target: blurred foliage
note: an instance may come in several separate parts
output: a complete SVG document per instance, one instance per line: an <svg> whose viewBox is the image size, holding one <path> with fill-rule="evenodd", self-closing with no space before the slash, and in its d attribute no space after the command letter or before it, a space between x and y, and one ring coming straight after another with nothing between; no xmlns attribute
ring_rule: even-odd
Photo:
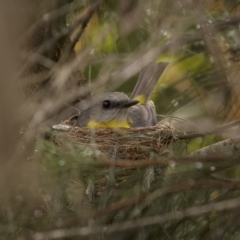
<svg viewBox="0 0 240 240"><path fill-rule="evenodd" d="M210 239L214 238L231 239L237 239L240 221L238 221L239 211L231 211L231 205L227 205L223 201L239 199L240 195L240 187L239 182L231 181L226 182L221 180L223 176L219 173L213 178L212 173L237 165L237 161L226 159L208 159L201 162L192 160L177 160L171 163L167 169L162 173L162 165L155 165L155 180L152 184L150 190L146 190L142 184L143 179L148 167L116 167L114 177L116 182L111 187L109 180L111 167L107 168L98 160L93 151L89 151L72 142L68 142L63 150L52 143L40 141L34 155L35 162L28 162L38 168L38 181L31 199L23 184L19 184L18 189L12 191L14 202L7 202L7 207L5 211L8 216L8 222L1 221L2 227L7 225L11 228L1 228L1 235L7 239L14 238L14 235L25 235L27 239L44 239L47 235L38 236L30 233L37 231L42 232L53 229L72 229L73 233L75 228L79 229L87 224L94 228L106 224L111 228L111 224L117 224L121 228L125 221L130 221L127 229L123 231L102 234L103 239L159 239L159 235L163 239ZM146 225L133 230L130 226L138 225L138 219L145 219ZM223 213L213 206L219 203L229 207ZM84 236L75 236L70 234L70 239L84 239ZM159 216L159 222L151 223L154 218ZM202 214L205 204L209 210ZM95 190L91 189L93 181L95 185ZM2 213L1 218L7 219ZM60 234L59 239L64 239ZM230 180L232 175L230 174L228 179ZM165 176L163 181L163 173Z"/></svg>
<svg viewBox="0 0 240 240"><path fill-rule="evenodd" d="M3 136L2 145L2 160L2 167L0 179L1 194L0 229L0 239L160 239L239 239L240 178L239 157L223 157L189 158L184 155L224 139L236 136L239 131L238 127L223 133L173 143L173 157L159 158L165 164L130 166L109 166L98 160L97 149L92 150L66 139L64 147L50 141L52 133L43 134L36 131L39 124L46 120L49 113L53 112L49 102L33 111L31 120L27 119L34 99L21 103L25 113L8 115L6 111L2 111L3 121L1 132ZM1 70L10 57L14 57L12 68L6 68L10 74L9 81L0 82L10 86L19 84L11 81L12 72L16 72L17 80L29 62L37 63L46 71L47 79L56 79L52 86L42 83L49 91L47 97L38 91L40 98L47 101L49 96L55 96L52 88L57 89L64 85L60 78L67 73L81 68L87 81L91 84L93 96L97 92L117 90L130 94L137 79L137 75L142 67L152 60L170 62L152 94L160 120L167 121L180 131L206 131L239 118L240 114L239 87L240 2L235 0L203 0L199 1L137 0L122 1L106 0L102 2L94 0L72 0L51 1L60 5L53 5L45 0L38 0L32 12L27 0L20 4L11 3L9 9L19 13L31 12L30 26L26 27L19 39L14 37L9 53L3 56ZM52 20L55 24L40 29L39 34L43 34L43 45L31 49L33 54L26 54L22 49L16 55L15 46L31 29ZM76 54L64 46L63 57L59 57L62 50L55 52L51 48L60 40L69 35L74 43L71 47L75 50ZM9 103L8 109L12 110L12 98L7 102L5 96L15 96L15 91L6 91L3 87L1 103ZM2 21L9 29L1 34L5 37L9 37L15 19L11 16L8 20ZM151 173L156 177L147 190L143 185L145 176ZM19 71L15 69L17 55L22 55L26 58ZM24 128L25 135L18 145L11 142L19 137L19 125ZM99 3L99 7L93 8L93 14L86 15L95 3ZM56 92L59 99L63 99L65 94ZM68 71L60 72L65 66ZM48 58L50 52L55 58ZM115 179L111 182L112 171ZM107 161L113 156L106 156ZM16 95L15 100L22 99ZM68 55L73 56L69 61Z"/></svg>

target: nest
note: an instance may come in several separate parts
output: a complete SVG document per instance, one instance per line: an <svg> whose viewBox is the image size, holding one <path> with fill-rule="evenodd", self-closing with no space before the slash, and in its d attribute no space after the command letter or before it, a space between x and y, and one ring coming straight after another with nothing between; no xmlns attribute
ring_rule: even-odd
<svg viewBox="0 0 240 240"><path fill-rule="evenodd" d="M116 202L122 199L129 198L129 196L134 196L136 187L147 190L151 189L158 188L161 181L164 177L164 173L167 167L167 161L163 161L153 165L147 164L142 166L137 163L153 161L160 158L163 159L171 153L171 147L175 137L175 130L169 123L163 122L153 127L128 129L96 128L97 129L83 128L61 124L53 126L53 133L50 140L60 148L73 153L76 148L78 149L77 159L78 165L75 170L74 180L70 182L78 183L75 185L84 185L85 193L90 201L95 203L98 208L110 202ZM68 199L74 199L71 193ZM125 165L122 163L129 163Z"/></svg>
<svg viewBox="0 0 240 240"><path fill-rule="evenodd" d="M165 156L171 153L171 144L175 137L174 133L175 133L174 129L168 122L163 122L153 127L141 128L125 129L119 128L115 129L109 128L97 128L93 129L87 128L81 128L62 124L53 126L54 130L54 133L51 140L57 145L63 148L69 141L82 146L85 151L91 153L101 156L107 157L111 160L114 154L114 160L131 160L129 161L143 160L158 156Z"/></svg>

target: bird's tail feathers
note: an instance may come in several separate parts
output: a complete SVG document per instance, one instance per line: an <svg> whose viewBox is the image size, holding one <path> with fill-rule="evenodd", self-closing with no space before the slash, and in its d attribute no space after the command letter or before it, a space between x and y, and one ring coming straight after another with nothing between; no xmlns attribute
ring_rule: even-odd
<svg viewBox="0 0 240 240"><path fill-rule="evenodd" d="M164 71L168 64L168 62L163 62L155 63L157 62L152 62L142 69L140 73L136 84L133 90L131 95L131 99L137 100L141 103L139 104L144 104L148 101L151 94L157 82Z"/></svg>

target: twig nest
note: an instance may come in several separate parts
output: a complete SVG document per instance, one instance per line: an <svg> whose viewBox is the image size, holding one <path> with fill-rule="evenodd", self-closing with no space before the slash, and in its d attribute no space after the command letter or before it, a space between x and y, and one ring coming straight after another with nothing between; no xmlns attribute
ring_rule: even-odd
<svg viewBox="0 0 240 240"><path fill-rule="evenodd" d="M171 154L171 147L175 137L175 130L168 122L162 122L153 127L128 129L118 128L97 128L93 129L89 128L82 128L61 124L53 126L53 131L50 140L62 149L74 156L75 161L70 162L76 167L71 167L69 172L73 172L73 180L70 181L70 188L67 184L68 199L75 210L80 209L78 200L74 203L73 199L78 199L79 191L72 192L68 189L75 189L75 186L84 186L86 195L91 202L103 209L107 204L126 199L130 197L137 196L143 191L147 191L150 189L158 188L162 184L168 164L164 161L155 165L140 166L142 161L154 161L160 156L165 156ZM130 163L127 167L124 163ZM122 165L117 166L117 162ZM72 184L75 184L73 188Z"/></svg>
<svg viewBox="0 0 240 240"><path fill-rule="evenodd" d="M171 144L175 137L175 130L168 122L162 122L152 127L127 129L123 128L82 128L61 124L53 126L54 132L53 130L52 141L59 146L63 147L70 142L81 145L87 156L91 154L112 158L115 153L114 160L145 160L157 156L162 156L171 153Z"/></svg>

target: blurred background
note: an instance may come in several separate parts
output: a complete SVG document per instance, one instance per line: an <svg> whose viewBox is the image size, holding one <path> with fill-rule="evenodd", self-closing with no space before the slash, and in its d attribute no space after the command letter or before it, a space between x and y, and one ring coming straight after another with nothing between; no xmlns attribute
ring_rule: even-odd
<svg viewBox="0 0 240 240"><path fill-rule="evenodd" d="M141 69L151 61L168 61L169 65L160 79L151 97L155 103L159 121L166 121L182 132L200 132L209 131L219 126L239 119L240 111L239 93L240 29L240 0L201 0L197 1L185 0L174 1L162 0L131 0L127 1L99 0L34 0L9 1L3 0L0 4L0 92L1 122L0 120L1 150L0 188L1 192L0 235L5 239L56 239L58 235L34 235L35 233L49 230L92 225L83 216L95 213L85 194L85 181L76 184L71 171L75 169L74 176L78 175L80 165L73 160L82 152L67 153L59 149L52 143L46 140L46 131L54 124L60 123L79 112L75 104L102 92L113 91L122 91L130 95ZM204 180L192 192L185 195L178 188L157 202L159 214L167 213L216 201L230 199L239 195L239 186L236 179L239 175L237 162L222 162L220 170L225 170L223 182L208 185L212 188L203 189L212 178L209 172L202 169L201 175L194 173L203 165L181 166L176 172L170 170L163 185L182 183L186 190L189 186L183 184L191 180ZM189 217L173 222L169 220L159 227L148 228L144 233L141 227L136 236L128 231L118 235L98 236L102 239L113 237L119 239L239 239L239 212L233 213L229 212L221 221L216 209L211 211L208 216ZM180 141L173 143L173 156L180 157L212 144L238 135L240 127L236 126L223 132L213 135ZM60 235L60 239L79 239L76 232L70 231ZM133 213L128 215L122 210L119 222L141 216ZM102 224L110 224L116 216L112 216L98 222ZM146 216L152 216L156 209L144 209ZM221 185L225 188L220 190L214 187ZM232 223L226 224L227 218ZM233 184L231 177L235 179Z"/></svg>

